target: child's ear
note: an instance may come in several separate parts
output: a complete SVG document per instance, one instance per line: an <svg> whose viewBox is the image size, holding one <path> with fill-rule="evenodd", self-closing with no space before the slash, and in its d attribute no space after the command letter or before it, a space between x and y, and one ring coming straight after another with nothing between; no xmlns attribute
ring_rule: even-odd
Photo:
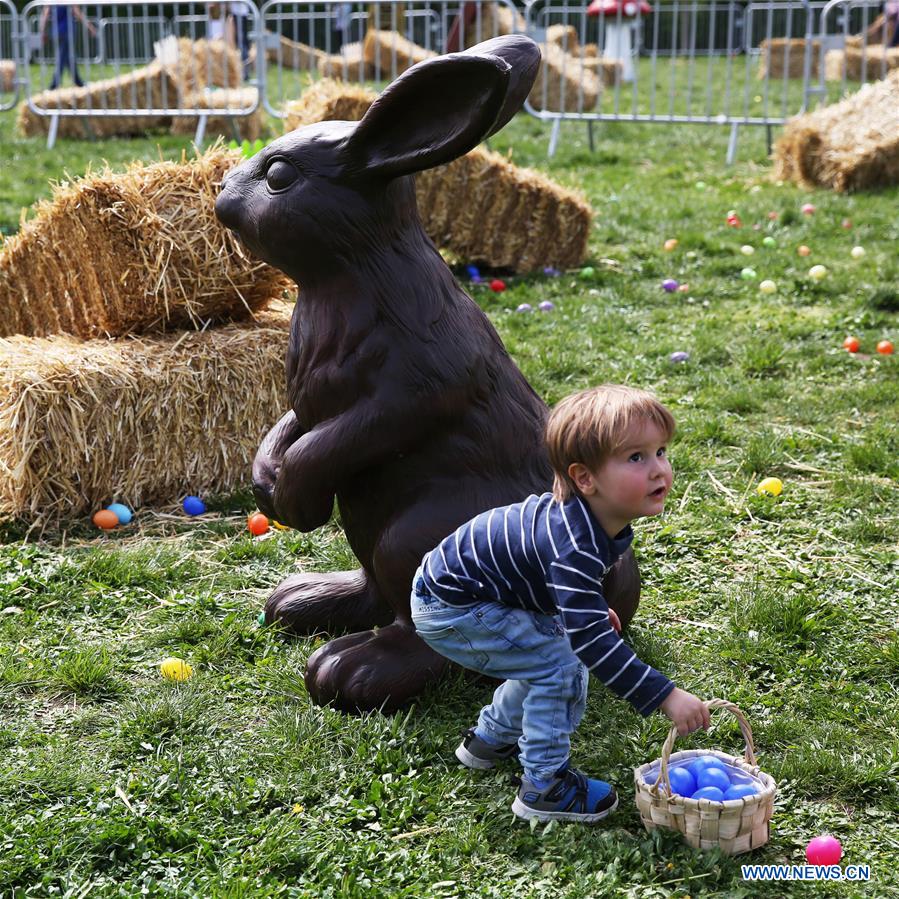
<svg viewBox="0 0 899 899"><path fill-rule="evenodd" d="M582 494L589 495L595 492L595 487L592 474L588 468L582 463L571 463L568 468L568 475Z"/></svg>

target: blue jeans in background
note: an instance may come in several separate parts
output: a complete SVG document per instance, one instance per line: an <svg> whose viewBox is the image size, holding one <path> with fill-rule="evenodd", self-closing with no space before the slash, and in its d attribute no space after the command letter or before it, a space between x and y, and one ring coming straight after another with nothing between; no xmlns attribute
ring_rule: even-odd
<svg viewBox="0 0 899 899"><path fill-rule="evenodd" d="M587 669L576 657L557 617L516 609L499 603L476 601L463 607L450 605L429 594L417 572L411 602L412 616L418 635L438 653L466 668L505 681L495 691L492 703L481 710L476 728L478 736L497 745L518 742L522 766L529 780L549 781L570 756L570 735L580 723L585 708L588 679Z"/></svg>

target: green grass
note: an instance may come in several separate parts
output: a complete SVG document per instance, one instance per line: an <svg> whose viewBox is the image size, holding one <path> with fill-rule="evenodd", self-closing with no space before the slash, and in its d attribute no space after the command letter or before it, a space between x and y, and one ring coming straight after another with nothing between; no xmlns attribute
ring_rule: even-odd
<svg viewBox="0 0 899 899"><path fill-rule="evenodd" d="M384 896L745 897L899 895L899 747L897 591L899 584L899 370L896 359L872 354L877 339L898 339L896 190L847 197L771 183L762 131L743 130L736 166L724 168L726 129L612 125L597 127L597 152L589 153L585 127L565 124L557 157L546 160L547 126L521 116L491 143L588 195L597 213L589 250L594 277L513 277L503 295L470 287L531 383L550 403L587 384L622 380L650 388L674 409L680 428L672 450L676 484L665 516L637 524L636 547L644 580L643 603L629 636L638 652L690 691L733 699L749 716L761 764L780 784L770 843L749 860L801 862L808 839L828 830L843 840L847 862L871 864L873 881L867 885L744 884L737 859L691 850L669 834L645 834L632 801L632 767L657 757L668 728L660 714L644 720L595 685L573 749L577 764L618 784L623 800L614 818L598 828L524 826L511 818L509 770L479 776L459 769L451 755L459 735L489 696L489 688L457 674L401 716L350 718L310 705L303 682L304 661L321 640L286 641L254 622L267 593L289 570L347 568L352 557L337 523L307 536L287 531L254 543L241 528L249 494L217 498L214 523L177 522L140 509L132 526L102 537L82 520L39 542L23 542L24 527L7 522L0 569L0 896ZM49 194L48 180L82 172L89 162L177 157L190 141L173 137L56 145L15 137L10 113L0 115L0 229L15 231L21 207ZM679 740L677 745L739 749L737 726L722 714L710 734ZM188 659L197 675L182 686L161 681L156 665L169 654ZM770 297L739 277L745 242L757 247L750 265L780 288ZM755 483L773 474L786 484L779 500L755 495ZM518 303L555 302L551 314L515 314ZM690 283L688 293L666 294L658 286L666 276ZM862 340L864 354L849 356L839 345L850 331ZM829 278L814 285L806 272L817 261L829 266ZM730 208L738 209L744 228L724 226ZM672 365L669 354L684 348L689 362ZM868 250L863 261L849 258L855 243ZM809 199L818 209L810 218L797 211ZM673 253L661 249L669 236L681 241ZM803 242L813 248L809 260L795 254Z"/></svg>

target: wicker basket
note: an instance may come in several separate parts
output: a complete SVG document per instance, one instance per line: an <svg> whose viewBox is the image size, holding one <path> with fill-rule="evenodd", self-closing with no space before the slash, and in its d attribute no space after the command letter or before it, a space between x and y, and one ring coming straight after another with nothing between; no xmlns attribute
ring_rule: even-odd
<svg viewBox="0 0 899 899"><path fill-rule="evenodd" d="M712 699L705 703L710 710L725 709L737 718L745 740L745 755L741 758L715 750L688 750L670 754L678 731L673 725L663 746L661 758L635 769L636 801L643 823L647 830L663 827L679 831L690 845L702 849L719 848L728 855L735 855L763 846L769 839L769 823L772 816L776 785L773 779L759 768L756 762L751 728L742 712L730 702L720 699ZM702 755L712 755L753 778L759 786L757 794L740 799L725 801L687 798L671 793L668 771L669 763L681 762ZM653 783L646 779L657 774Z"/></svg>

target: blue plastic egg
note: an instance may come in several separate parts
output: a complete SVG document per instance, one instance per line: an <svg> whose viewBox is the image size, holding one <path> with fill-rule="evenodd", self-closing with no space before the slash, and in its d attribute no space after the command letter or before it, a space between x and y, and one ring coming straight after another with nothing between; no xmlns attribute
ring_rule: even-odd
<svg viewBox="0 0 899 899"><path fill-rule="evenodd" d="M718 787L723 793L731 787L729 778L726 772L720 768L714 767L702 767L696 773L696 784L698 788L711 787Z"/></svg>
<svg viewBox="0 0 899 899"><path fill-rule="evenodd" d="M707 799L720 802L724 800L724 793L718 787L712 786L707 786L696 790L690 798L697 799Z"/></svg>
<svg viewBox="0 0 899 899"><path fill-rule="evenodd" d="M690 797L697 788L698 784L692 773L684 767L677 766L669 769L669 778L673 795L674 793L686 797Z"/></svg>
<svg viewBox="0 0 899 899"><path fill-rule="evenodd" d="M730 800L738 799L756 794L756 788L750 784L736 784L731 786L725 791L724 796L725 801Z"/></svg>
<svg viewBox="0 0 899 899"><path fill-rule="evenodd" d="M185 512L189 515L194 516L203 514L206 510L205 504L198 496L187 496L184 500L182 505Z"/></svg>
<svg viewBox="0 0 899 899"><path fill-rule="evenodd" d="M126 506L120 503L114 503L107 507L107 510L113 512L118 519L120 524L124 525L129 523L132 519L133 515L132 511Z"/></svg>
<svg viewBox="0 0 899 899"><path fill-rule="evenodd" d="M718 757L710 755L705 755L697 758L692 764L697 771L700 767L704 768L715 767L726 771L726 764Z"/></svg>

